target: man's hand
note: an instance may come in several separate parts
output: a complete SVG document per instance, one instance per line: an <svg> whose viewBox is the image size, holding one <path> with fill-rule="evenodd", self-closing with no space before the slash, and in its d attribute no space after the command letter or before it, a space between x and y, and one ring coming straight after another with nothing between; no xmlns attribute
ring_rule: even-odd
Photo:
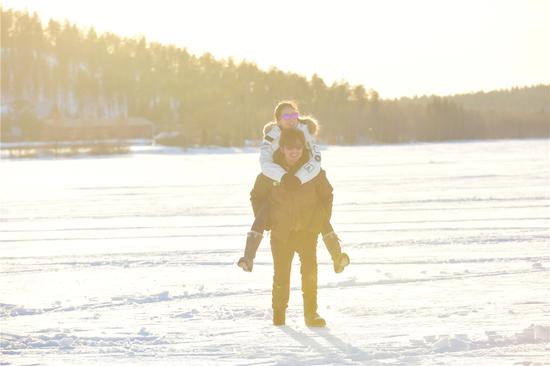
<svg viewBox="0 0 550 366"><path fill-rule="evenodd" d="M281 185L288 190L292 191L296 190L300 187L301 183L301 181L297 177L292 174L288 173L284 174L281 180Z"/></svg>

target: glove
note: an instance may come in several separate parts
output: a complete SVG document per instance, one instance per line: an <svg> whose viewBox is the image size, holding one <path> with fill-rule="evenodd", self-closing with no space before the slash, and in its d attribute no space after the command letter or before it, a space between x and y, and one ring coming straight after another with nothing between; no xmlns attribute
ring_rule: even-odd
<svg viewBox="0 0 550 366"><path fill-rule="evenodd" d="M301 183L301 181L295 176L291 174L285 173L287 174L284 174L281 180L281 185L288 190L292 191L296 190L300 187Z"/></svg>

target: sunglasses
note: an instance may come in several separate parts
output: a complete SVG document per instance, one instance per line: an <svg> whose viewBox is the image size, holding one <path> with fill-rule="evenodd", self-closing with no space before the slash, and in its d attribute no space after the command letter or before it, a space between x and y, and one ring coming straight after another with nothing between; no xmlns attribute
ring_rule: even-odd
<svg viewBox="0 0 550 366"><path fill-rule="evenodd" d="M290 120L297 119L299 117L299 113L295 112L297 113L283 113L281 117L285 120Z"/></svg>

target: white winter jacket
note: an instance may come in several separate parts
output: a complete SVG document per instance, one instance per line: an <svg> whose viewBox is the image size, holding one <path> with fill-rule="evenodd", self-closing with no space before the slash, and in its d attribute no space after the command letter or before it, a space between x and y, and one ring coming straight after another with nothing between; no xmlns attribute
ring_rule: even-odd
<svg viewBox="0 0 550 366"><path fill-rule="evenodd" d="M279 147L279 141L281 133L280 127L275 122L270 122L264 126L264 140L260 149L260 158L261 170L264 175L280 183L282 176L287 173L282 167L273 161L273 154ZM299 121L296 127L304 133L307 151L310 155L309 161L300 168L294 175L303 183L308 182L318 175L321 169L321 156L319 147L312 134L316 134L317 125L312 125Z"/></svg>

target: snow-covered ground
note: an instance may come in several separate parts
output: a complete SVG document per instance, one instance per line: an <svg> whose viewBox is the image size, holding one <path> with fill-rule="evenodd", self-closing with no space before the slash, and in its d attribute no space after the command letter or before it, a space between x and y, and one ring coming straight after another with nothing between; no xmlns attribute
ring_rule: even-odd
<svg viewBox="0 0 550 366"><path fill-rule="evenodd" d="M258 169L258 152L235 153L204 151L182 154L139 151L124 156L59 159L5 160L1 162L0 295L1 365L113 364L240 365L408 364L511 365L550 364L550 140L537 140L354 147L329 147L323 151L323 164L335 188L334 224L353 263L341 275L334 274L325 247L319 243L319 312L329 321L327 329L310 329L303 324L298 259L294 261L291 298L285 327L271 326L271 291L272 261L267 238L263 242L252 273L245 273L236 266L252 217L248 194Z"/></svg>

